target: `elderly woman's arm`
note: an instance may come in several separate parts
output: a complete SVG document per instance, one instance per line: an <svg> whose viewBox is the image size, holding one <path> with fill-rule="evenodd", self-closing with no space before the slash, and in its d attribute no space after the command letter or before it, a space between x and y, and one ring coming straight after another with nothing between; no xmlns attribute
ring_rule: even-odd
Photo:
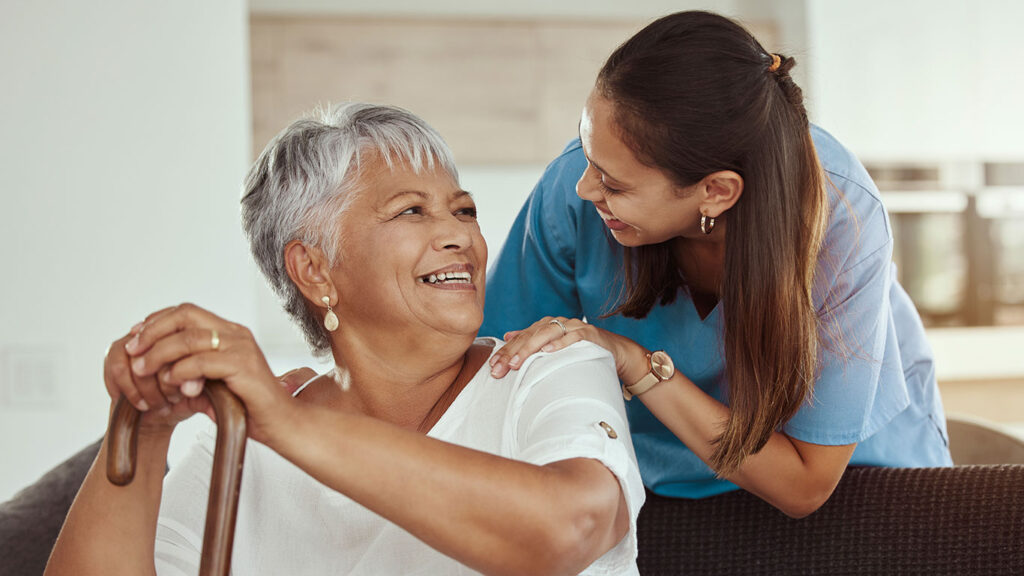
<svg viewBox="0 0 1024 576"><path fill-rule="evenodd" d="M537 453L539 465L502 457L443 442L368 416L292 400L274 380L250 332L243 327L225 322L195 307L184 307L171 328L147 327L136 350L144 350L145 363L157 366L172 364L170 381L210 378L222 379L247 405L250 434L327 486L342 493L398 525L437 550L481 572L495 574L576 574L622 540L643 497L635 464L627 470L633 494L631 510L618 479L601 460L602 449L577 451L582 457L551 457L558 452L544 443L562 445L584 427L572 399L583 390L598 390L594 380L608 382L602 400L590 397L587 414L599 416L586 424L594 439L597 420L608 419L624 434L617 448L628 455L626 428L612 361L584 363L551 374L524 400L523 423L514 434L524 453ZM210 325L218 328L220 351L210 352ZM560 387L570 373L589 386ZM566 413L550 406L575 410L572 428L564 424ZM602 374L586 371L588 366Z"/></svg>
<svg viewBox="0 0 1024 576"><path fill-rule="evenodd" d="M617 478L599 461L581 457L540 466L516 461L446 443L360 415L341 418L328 410L303 406L300 413L287 417L297 427L271 447L322 482L391 520L436 549L483 573L494 574L577 574L618 543L629 530L630 514Z"/></svg>
<svg viewBox="0 0 1024 576"><path fill-rule="evenodd" d="M45 571L46 576L61 575L117 574L132 575L155 574L154 561L155 534L170 435L140 431L138 442L138 459L134 482L124 487L115 486L108 481L106 475L107 442L105 441L74 502L59 536Z"/></svg>
<svg viewBox="0 0 1024 576"><path fill-rule="evenodd" d="M624 411L610 354L592 345L582 345L557 356L541 356L509 382L481 382L484 387L512 387L506 443L511 460L455 446L360 416L338 418L332 411L303 411L303 424L274 448L321 481L409 530L426 543L486 573L577 573L621 541L643 496L643 488L631 454ZM635 542L631 534L599 567L623 570L633 562Z"/></svg>
<svg viewBox="0 0 1024 576"><path fill-rule="evenodd" d="M177 423L205 407L203 399L189 399L168 410L144 414L140 422L137 444L137 460L134 479L129 485L122 487L111 484L105 475L109 440L105 440L69 512L48 563L45 574L49 576L64 574L84 575L93 574L155 574L154 561L155 536L168 448L172 432ZM113 343L108 352L104 367L104 382L112 399L117 399L124 390L137 390L137 382L128 369L128 359L123 345L133 336L129 334ZM153 379L141 379L153 389L158 389ZM137 406L142 398L134 395L134 402Z"/></svg>
<svg viewBox="0 0 1024 576"><path fill-rule="evenodd" d="M116 486L107 479L108 441L106 437L69 511L46 568L45 575L131 575L156 574L154 555L157 525L170 439L176 424L198 411L210 412L210 407L204 396L166 405L167 410L146 410L140 422L136 451L137 459L133 481L125 486ZM104 366L104 381L112 400L124 394L137 406L144 400L130 371L124 345L134 336L130 334L115 342L109 349ZM316 374L312 370L306 368L286 373L278 378L283 390L289 393ZM146 392L160 394L159 386L150 386ZM157 399L151 395L148 401L156 405Z"/></svg>

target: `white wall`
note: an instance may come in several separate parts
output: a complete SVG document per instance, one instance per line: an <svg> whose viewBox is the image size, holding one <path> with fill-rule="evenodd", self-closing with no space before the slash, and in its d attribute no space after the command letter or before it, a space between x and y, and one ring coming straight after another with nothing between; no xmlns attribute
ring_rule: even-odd
<svg viewBox="0 0 1024 576"><path fill-rule="evenodd" d="M1024 156L1024 76L1021 72L1024 52L1019 29L1024 17L1024 3L1007 0L860 0L856 2L836 2L832 0L807 0L808 49L812 57L812 116L865 159L953 161L1000 160L1020 161Z"/></svg>
<svg viewBox="0 0 1024 576"><path fill-rule="evenodd" d="M859 0L855 2L807 0L808 47L813 72L809 85L811 119L828 129L865 161L922 162L941 165L947 186L977 189L981 184L980 161L1024 161L1024 72L1024 46L1020 34L1024 3L1007 0ZM1024 344L1024 328L1017 326L1001 328L931 329L928 336L936 352L939 379L1018 378L1024 374L1024 358L1018 352Z"/></svg>
<svg viewBox="0 0 1024 576"><path fill-rule="evenodd" d="M294 14L335 14L381 16L474 17L486 17L509 18L559 17L607 19L611 18L632 19L659 16L677 11L691 9L707 9L731 14L739 4L758 0L644 0L640 2L624 2L620 0L515 0L432 0L428 3L421 0L249 0L252 12Z"/></svg>
<svg viewBox="0 0 1024 576"><path fill-rule="evenodd" d="M149 2L106 0L102 2L5 0L0 6L0 135L0 261L3 267L0 307L0 501L104 432L108 402L100 373L106 346L152 310L184 300L199 302L232 319L249 323L255 314L254 273L237 223L239 185L250 160L247 10L244 0Z"/></svg>

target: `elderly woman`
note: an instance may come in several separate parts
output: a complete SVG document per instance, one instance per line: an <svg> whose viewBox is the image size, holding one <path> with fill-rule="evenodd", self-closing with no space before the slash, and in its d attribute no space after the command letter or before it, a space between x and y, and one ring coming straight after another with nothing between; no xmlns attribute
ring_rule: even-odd
<svg viewBox="0 0 1024 576"><path fill-rule="evenodd" d="M250 172L243 200L243 222L255 259L316 352L333 355L336 370L312 379L291 397L274 377L250 331L189 303L154 313L111 347L104 376L112 399L124 395L142 411L135 482L124 488L108 483L101 464L93 466L71 510L48 565L47 574L195 574L199 562L213 439L206 433L164 480L167 447L174 425L197 411L213 414L201 391L205 379L223 379L248 407L250 442L246 457L232 565L236 574L363 574L570 573L635 574L635 518L644 496L631 445L612 357L599 347L584 342L555 354L537 356L513 378L493 380L485 363L502 342L475 337L482 320L486 252L470 194L460 188L450 151L436 133L419 118L397 108L350 103L319 119L294 122L267 147ZM106 461L106 442L97 462Z"/></svg>

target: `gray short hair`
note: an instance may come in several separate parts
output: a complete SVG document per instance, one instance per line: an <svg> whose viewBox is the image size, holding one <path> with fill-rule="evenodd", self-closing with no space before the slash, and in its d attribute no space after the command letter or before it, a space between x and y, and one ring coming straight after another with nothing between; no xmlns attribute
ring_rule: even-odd
<svg viewBox="0 0 1024 576"><path fill-rule="evenodd" d="M339 227L339 215L359 181L362 161L380 158L392 169L396 163L406 162L417 172L442 167L458 184L458 176L451 150L437 132L420 118L401 108L360 103L349 103L318 111L289 125L268 144L248 173L242 197L242 224L256 262L283 304L284 310L296 321L315 355L324 356L330 352L330 343L325 327L287 274L284 257L285 246L295 239L322 249L332 267L336 265L343 231Z"/></svg>

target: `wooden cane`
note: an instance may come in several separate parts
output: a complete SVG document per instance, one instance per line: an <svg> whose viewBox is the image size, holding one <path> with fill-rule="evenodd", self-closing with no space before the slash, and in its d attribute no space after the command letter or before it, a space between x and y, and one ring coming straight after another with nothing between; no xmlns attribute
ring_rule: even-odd
<svg viewBox="0 0 1024 576"><path fill-rule="evenodd" d="M221 380L213 380L205 382L204 391L213 407L218 424L199 576L227 576L229 572L246 440L246 410L242 403ZM131 482L135 474L139 411L122 396L116 404L108 429L109 451L107 469L108 479L115 485L124 486Z"/></svg>

